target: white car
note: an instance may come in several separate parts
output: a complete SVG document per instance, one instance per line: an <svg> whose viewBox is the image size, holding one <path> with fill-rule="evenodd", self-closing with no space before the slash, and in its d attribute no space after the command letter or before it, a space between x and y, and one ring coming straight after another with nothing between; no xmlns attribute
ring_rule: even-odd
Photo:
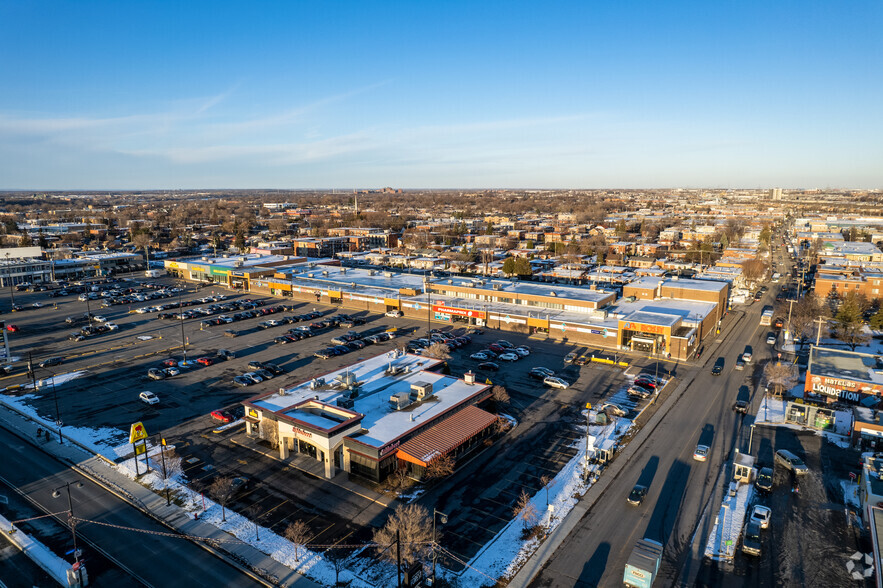
<svg viewBox="0 0 883 588"><path fill-rule="evenodd" d="M106 322L105 325L108 329L112 331L120 329L118 328L120 327L116 324L111 322Z"/></svg>
<svg viewBox="0 0 883 588"><path fill-rule="evenodd" d="M758 524L761 529L765 529L769 526L771 518L771 509L765 506L759 505L755 505L752 510L749 520Z"/></svg>
<svg viewBox="0 0 883 588"><path fill-rule="evenodd" d="M519 360L521 356L515 353L504 353L498 356L498 360L512 362Z"/></svg>
<svg viewBox="0 0 883 588"><path fill-rule="evenodd" d="M622 417L629 413L628 411L622 407L616 404L607 402L598 407L598 411Z"/></svg>
<svg viewBox="0 0 883 588"><path fill-rule="evenodd" d="M153 393L149 391L144 391L139 394L140 400L150 405L159 403L159 398Z"/></svg>
<svg viewBox="0 0 883 588"><path fill-rule="evenodd" d="M543 382L546 386L559 389L567 389L570 384L566 381L560 378L553 376L549 376L544 379Z"/></svg>
<svg viewBox="0 0 883 588"><path fill-rule="evenodd" d="M228 324L233 322L233 318L225 315L220 315L219 314L218 319Z"/></svg>
<svg viewBox="0 0 883 588"><path fill-rule="evenodd" d="M103 323L107 322L107 318L99 315L100 316L95 316L94 319L95 322Z"/></svg>
<svg viewBox="0 0 883 588"><path fill-rule="evenodd" d="M150 307L141 307L137 309L133 312L140 314L145 314L151 312L153 309Z"/></svg>
<svg viewBox="0 0 883 588"><path fill-rule="evenodd" d="M703 462L707 460L708 455L709 451L709 447L701 444L697 446L694 452L693 457L694 460Z"/></svg>
<svg viewBox="0 0 883 588"><path fill-rule="evenodd" d="M470 358L474 360L485 361L489 360L490 358L489 356L482 352L477 352L470 355Z"/></svg>
<svg viewBox="0 0 883 588"><path fill-rule="evenodd" d="M750 363L752 358L752 353L750 352L747 352L743 353L742 358L745 363Z"/></svg>
<svg viewBox="0 0 883 588"><path fill-rule="evenodd" d="M390 310L385 313L385 316L389 317L394 318L402 317L403 315L402 311L396 310Z"/></svg>
<svg viewBox="0 0 883 588"><path fill-rule="evenodd" d="M528 348L524 347L518 347L514 349L515 354L516 353L522 357L526 357L530 355L530 351Z"/></svg>

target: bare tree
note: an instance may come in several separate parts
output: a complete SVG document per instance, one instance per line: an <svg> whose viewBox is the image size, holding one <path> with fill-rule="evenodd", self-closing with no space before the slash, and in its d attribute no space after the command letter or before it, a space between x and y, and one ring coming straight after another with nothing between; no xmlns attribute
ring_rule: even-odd
<svg viewBox="0 0 883 588"><path fill-rule="evenodd" d="M513 516L520 518L522 521L524 529L527 529L534 526L538 519L538 513L531 501L531 497L523 488L513 509Z"/></svg>
<svg viewBox="0 0 883 588"><path fill-rule="evenodd" d="M805 340L810 338L816 334L817 324L817 318L829 316L828 309L821 299L811 292L790 307L790 327L793 338L802 345ZM783 313L786 311L783 306Z"/></svg>
<svg viewBox="0 0 883 588"><path fill-rule="evenodd" d="M770 361L764 368L764 375L767 381L773 385L773 392L775 396L781 396L785 390L793 387L798 382L798 375L794 365L787 363Z"/></svg>
<svg viewBox="0 0 883 588"><path fill-rule="evenodd" d="M767 267L766 263L762 260L757 258L743 261L741 265L743 277L749 282L754 283L763 278L766 273Z"/></svg>
<svg viewBox="0 0 883 588"><path fill-rule="evenodd" d="M325 551L325 560L331 564L335 571L335 586L339 586L340 584L339 576L341 571L345 568L349 556L343 549L337 548L330 548Z"/></svg>
<svg viewBox="0 0 883 588"><path fill-rule="evenodd" d="M183 473L182 460L173 449L164 452L162 445L160 450L163 451L161 462L162 467L159 472L163 482L167 498L167 504L170 504L170 493L169 482L173 480Z"/></svg>
<svg viewBox="0 0 883 588"><path fill-rule="evenodd" d="M504 405L509 403L511 399L506 388L500 385L495 385L491 390L494 401L499 404Z"/></svg>
<svg viewBox="0 0 883 588"><path fill-rule="evenodd" d="M554 479L547 475L542 475L540 480L545 490L546 504L548 508L549 502L549 497L548 493L550 484L552 481Z"/></svg>
<svg viewBox="0 0 883 588"><path fill-rule="evenodd" d="M446 360L450 358L450 348L444 343L437 342L432 344L425 350L424 355L438 359Z"/></svg>
<svg viewBox="0 0 883 588"><path fill-rule="evenodd" d="M232 500L234 493L234 488L232 482L232 478L228 477L219 477L213 481L209 488L209 494L213 500L222 506L222 521L226 521L226 506Z"/></svg>
<svg viewBox="0 0 883 588"><path fill-rule="evenodd" d="M438 457L429 462L426 472L427 479L439 479L447 476L453 473L455 465L455 462L453 458L449 453Z"/></svg>
<svg viewBox="0 0 883 588"><path fill-rule="evenodd" d="M395 542L398 530L401 543L401 557L403 562L410 564L425 559L431 549L432 535L432 522L428 512L424 507L416 504L399 505L383 527L374 531L373 542L377 544L377 551L380 556L394 562L396 558L396 549L386 549Z"/></svg>
<svg viewBox="0 0 883 588"><path fill-rule="evenodd" d="M301 550L306 551L306 545L313 539L308 525L301 520L297 520L286 527L284 534L286 539L294 545L295 560L298 563Z"/></svg>

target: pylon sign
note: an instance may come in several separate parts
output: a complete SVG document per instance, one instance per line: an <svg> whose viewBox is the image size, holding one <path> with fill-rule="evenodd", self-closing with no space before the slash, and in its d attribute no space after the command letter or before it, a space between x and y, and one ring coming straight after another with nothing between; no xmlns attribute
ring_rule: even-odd
<svg viewBox="0 0 883 588"><path fill-rule="evenodd" d="M146 439L148 436L146 430L144 426L141 422L136 422L131 425L130 430L130 438L129 442L134 443L137 441Z"/></svg>

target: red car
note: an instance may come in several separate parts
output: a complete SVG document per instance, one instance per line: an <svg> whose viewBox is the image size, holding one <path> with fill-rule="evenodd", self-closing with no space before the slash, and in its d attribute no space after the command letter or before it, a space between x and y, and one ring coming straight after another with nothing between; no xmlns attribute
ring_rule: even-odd
<svg viewBox="0 0 883 588"><path fill-rule="evenodd" d="M226 411L222 410L216 410L211 412L211 417L216 420L220 421L224 423L229 423L233 421L233 416Z"/></svg>
<svg viewBox="0 0 883 588"><path fill-rule="evenodd" d="M506 353L504 352L508 351L501 346L495 343L491 343L488 348L492 351L499 354L502 353Z"/></svg>
<svg viewBox="0 0 883 588"><path fill-rule="evenodd" d="M13 324L10 324L6 327L8 332L19 332L19 328L18 326Z"/></svg>
<svg viewBox="0 0 883 588"><path fill-rule="evenodd" d="M201 364L205 366L209 366L213 364L213 360L211 358L205 357L201 357L196 360L196 362Z"/></svg>
<svg viewBox="0 0 883 588"><path fill-rule="evenodd" d="M170 358L168 359L163 361L161 365L167 367L174 367L178 365L178 361L176 359Z"/></svg>

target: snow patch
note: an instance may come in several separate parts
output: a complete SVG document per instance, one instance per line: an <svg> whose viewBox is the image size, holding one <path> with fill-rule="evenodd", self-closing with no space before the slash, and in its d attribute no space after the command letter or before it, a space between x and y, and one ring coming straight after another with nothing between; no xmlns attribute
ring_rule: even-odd
<svg viewBox="0 0 883 588"><path fill-rule="evenodd" d="M741 534L748 506L753 496L753 486L749 484L740 484L734 497L727 493L724 498L707 543L704 555L713 560L732 560Z"/></svg>
<svg viewBox="0 0 883 588"><path fill-rule="evenodd" d="M859 510L861 507L860 497L859 495L860 487L858 483L845 480L841 480L840 485L843 491L844 497L844 502L847 506L851 506Z"/></svg>

